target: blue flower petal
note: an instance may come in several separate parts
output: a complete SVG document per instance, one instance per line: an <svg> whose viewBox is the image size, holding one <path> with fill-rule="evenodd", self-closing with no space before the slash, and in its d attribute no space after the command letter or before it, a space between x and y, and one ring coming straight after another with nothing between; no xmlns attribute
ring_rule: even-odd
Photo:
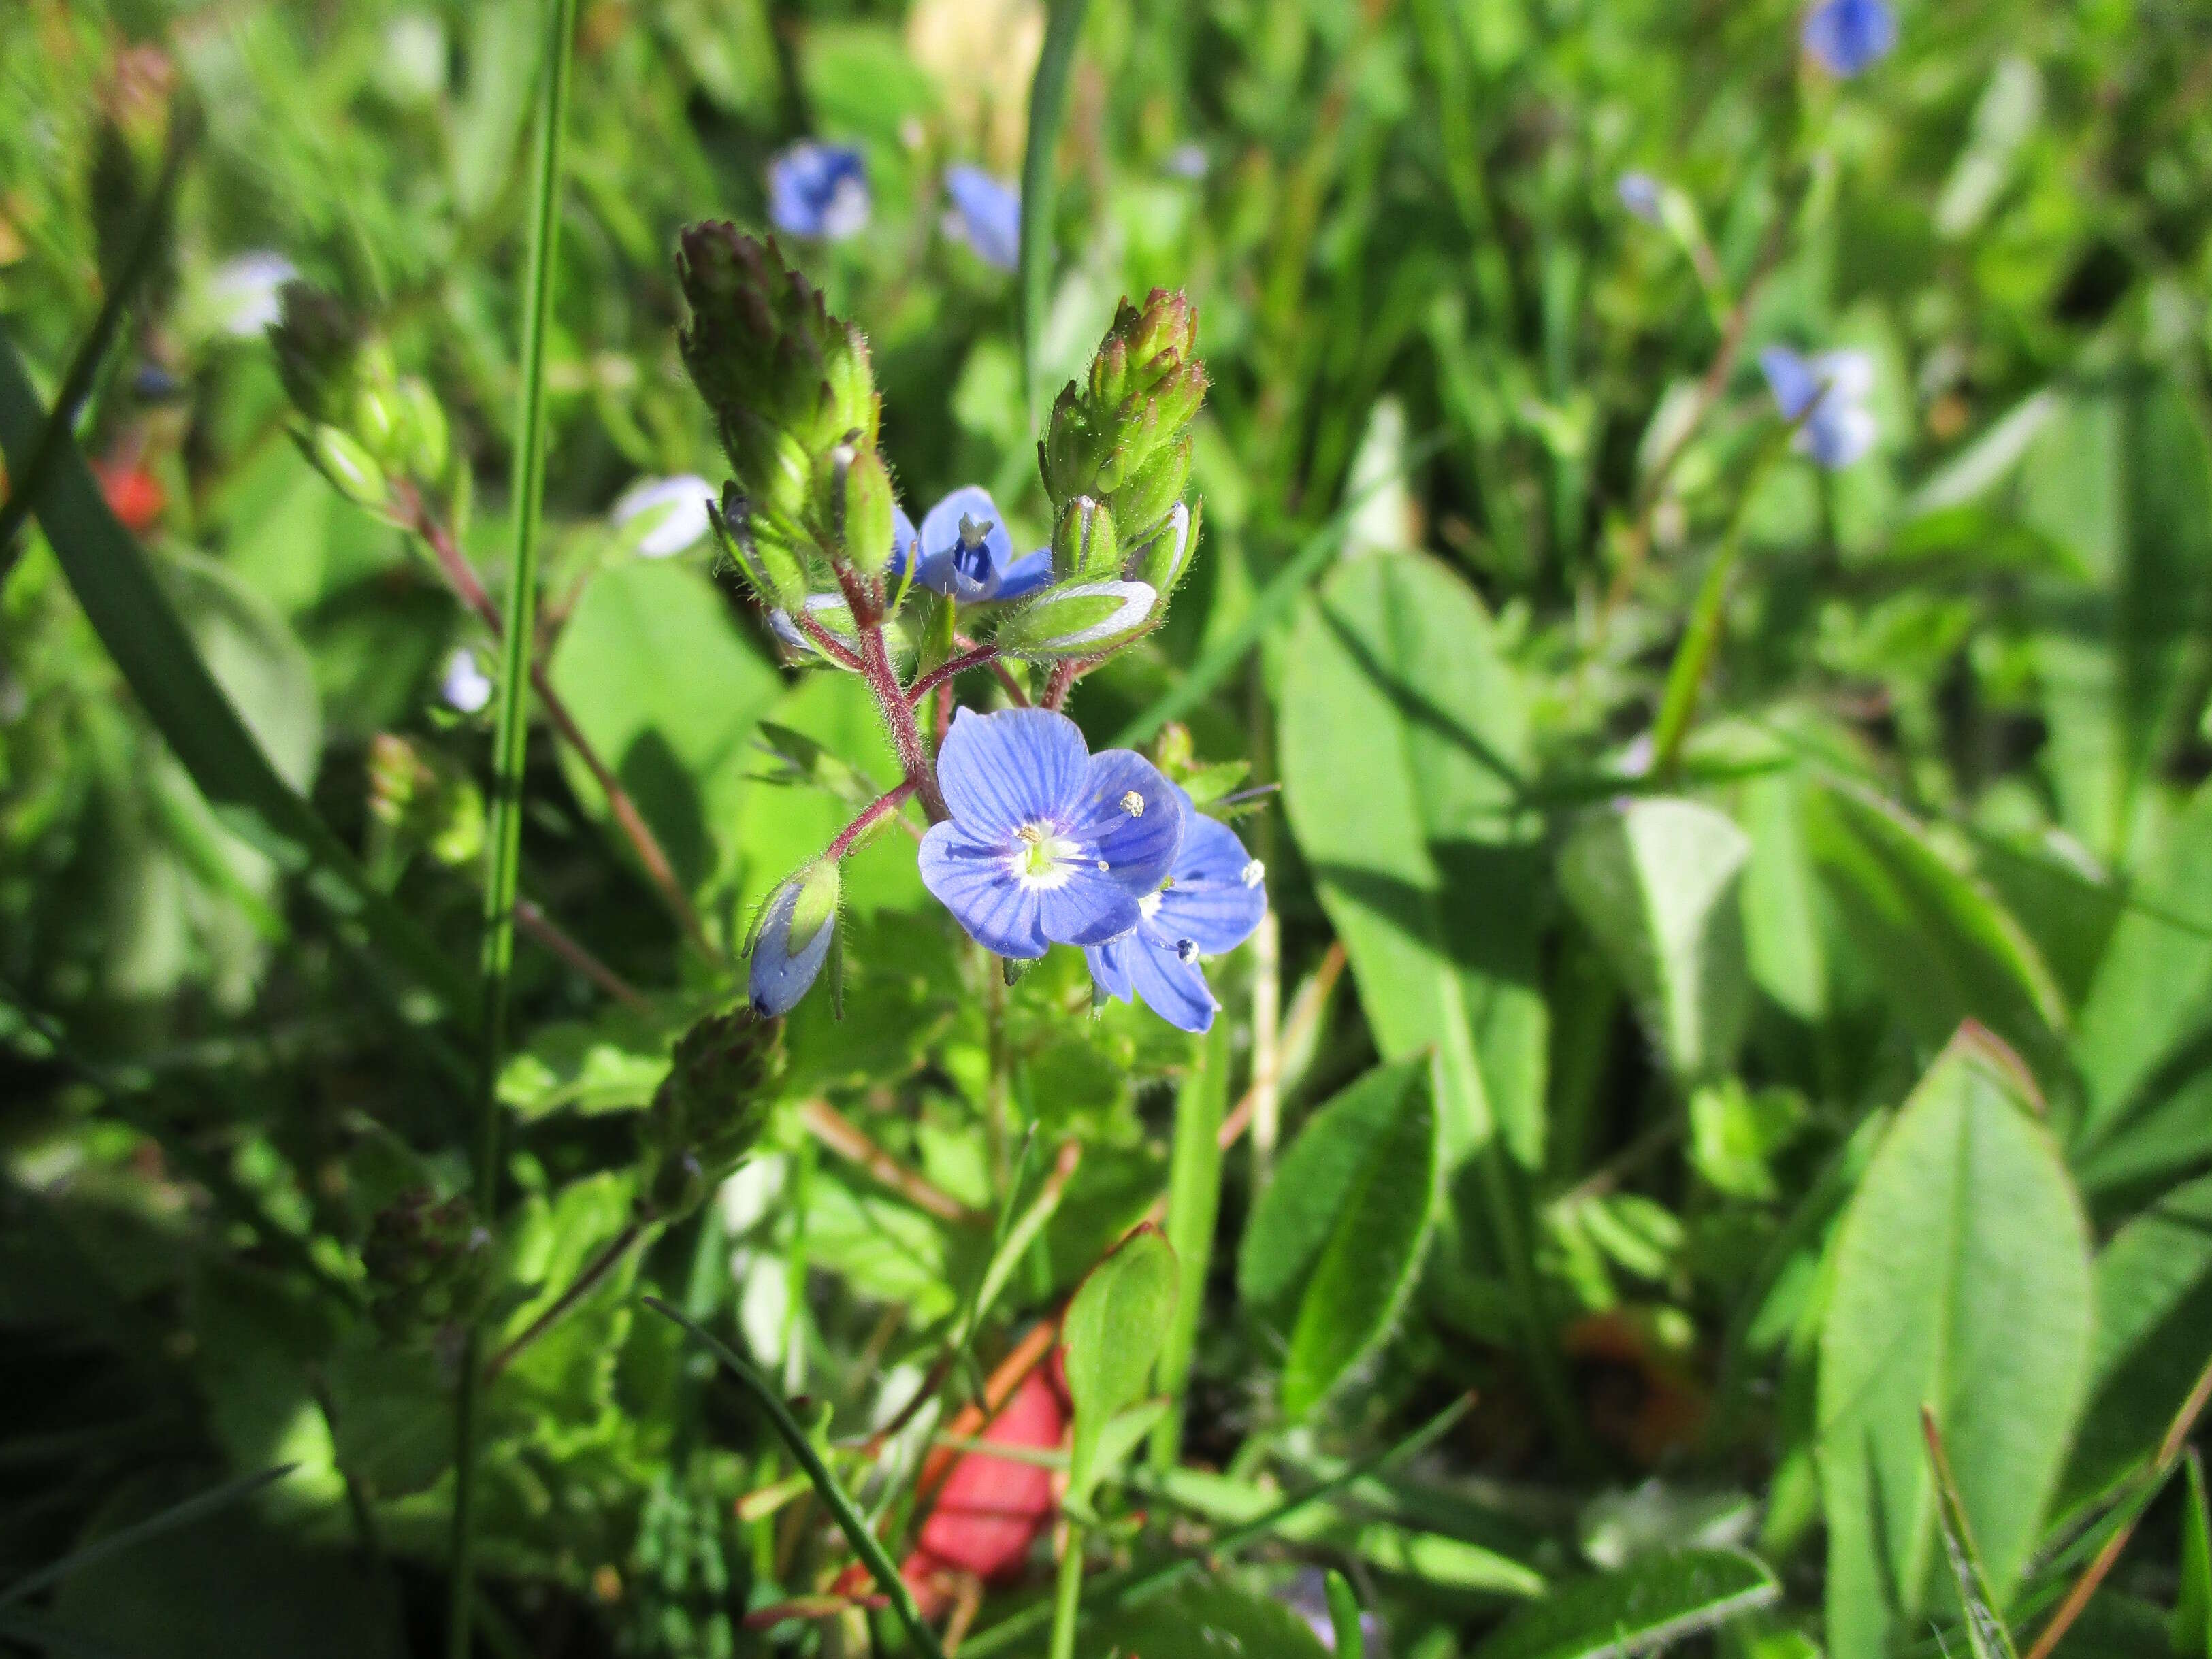
<svg viewBox="0 0 2212 1659"><path fill-rule="evenodd" d="M1013 187L972 165L960 164L946 168L945 186L953 205L945 227L949 233L965 242L981 260L1003 270L1014 271L1018 263L1020 209L1019 196Z"/></svg>
<svg viewBox="0 0 2212 1659"><path fill-rule="evenodd" d="M863 157L856 149L804 140L775 156L769 166L769 216L776 228L794 236L841 240L856 234L867 224L872 205Z"/></svg>
<svg viewBox="0 0 2212 1659"><path fill-rule="evenodd" d="M794 1007L816 980L826 959L835 931L836 866L817 866L788 880L770 898L756 933L749 970L749 994L755 1011L765 1017L781 1017ZM808 938L793 939L793 915L811 882L820 879L823 869L827 869L831 907Z"/></svg>
<svg viewBox="0 0 2212 1659"><path fill-rule="evenodd" d="M1128 1003L1133 995L1131 963L1133 955L1143 948L1137 935L1132 933L1098 946L1085 947L1084 952L1097 998Z"/></svg>
<svg viewBox="0 0 2212 1659"><path fill-rule="evenodd" d="M1785 419L1797 420L1820 392L1820 381L1810 363L1796 352L1783 346L1771 346L1760 353L1759 364L1777 404Z"/></svg>
<svg viewBox="0 0 2212 1659"><path fill-rule="evenodd" d="M935 824L925 836L919 854L920 872L926 886L977 943L1000 956L1024 960L1043 957L1050 942L1042 928L1038 894L1024 888L1011 876L1006 848L957 823Z"/></svg>
<svg viewBox="0 0 2212 1659"><path fill-rule="evenodd" d="M1131 971L1134 989L1148 1007L1178 1029L1196 1034L1209 1030L1218 1005L1196 961L1183 961L1171 945L1164 946L1140 933L1137 946L1131 953Z"/></svg>
<svg viewBox="0 0 2212 1659"><path fill-rule="evenodd" d="M1039 891L1036 895L1042 932L1052 942L1094 947L1135 933L1142 916L1137 896L1130 888L1092 866L1075 868L1064 886Z"/></svg>
<svg viewBox="0 0 2212 1659"><path fill-rule="evenodd" d="M892 551L888 569L894 579L904 575L909 550L917 543L918 532L911 520L902 507L895 503L892 513Z"/></svg>
<svg viewBox="0 0 2212 1659"><path fill-rule="evenodd" d="M1174 864L1171 884L1164 891L1149 926L1170 940L1188 939L1207 956L1224 954L1242 944L1257 928L1267 903L1261 870L1228 826L1191 810L1182 847Z"/></svg>
<svg viewBox="0 0 2212 1659"><path fill-rule="evenodd" d="M1141 756L1127 750L1109 750L1090 757L1078 790L1069 792L1066 833L1110 866L1104 873L1139 896L1155 891L1170 872L1183 835L1183 813L1176 787Z"/></svg>
<svg viewBox="0 0 2212 1659"><path fill-rule="evenodd" d="M963 708L958 711L939 757L939 779L949 808L961 826L977 836L1003 842L1028 823L1047 819L1065 819L1086 781L1086 748L1079 729L1066 715L1040 708L1013 708L986 715Z"/></svg>
<svg viewBox="0 0 2212 1659"><path fill-rule="evenodd" d="M999 573L993 598L999 601L1009 601L1023 598L1049 585L1054 578L1049 549L1042 549L1007 563Z"/></svg>
<svg viewBox="0 0 2212 1659"><path fill-rule="evenodd" d="M971 484L952 491L933 507L920 527L921 560L916 580L963 603L975 603L996 597L1001 573L1012 559L1012 540L997 506L985 489ZM963 550L959 530L963 517L989 526L980 548Z"/></svg>
<svg viewBox="0 0 2212 1659"><path fill-rule="evenodd" d="M1805 18L1801 36L1803 50L1829 73L1842 79L1856 76L1888 54L1897 43L1897 21L1888 0L1822 0Z"/></svg>

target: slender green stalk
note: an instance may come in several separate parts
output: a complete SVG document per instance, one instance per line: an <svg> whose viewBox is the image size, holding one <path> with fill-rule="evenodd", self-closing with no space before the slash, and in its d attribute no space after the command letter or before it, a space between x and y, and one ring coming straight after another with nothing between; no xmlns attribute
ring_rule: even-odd
<svg viewBox="0 0 2212 1659"><path fill-rule="evenodd" d="M1056 1577L1048 1659L1074 1659L1076 1627L1079 1620L1083 1577L1083 1529L1080 1522L1070 1517L1066 1525L1066 1536Z"/></svg>
<svg viewBox="0 0 2212 1659"><path fill-rule="evenodd" d="M1018 283L1023 382L1033 424L1042 428L1043 410L1037 360L1049 288L1052 229L1056 192L1054 155L1065 113L1068 77L1089 0L1053 0L1032 87L1021 183Z"/></svg>
<svg viewBox="0 0 2212 1659"><path fill-rule="evenodd" d="M236 1503L290 1474L297 1466L289 1462L246 1476L194 1497L100 1539L0 1590L0 1608L20 1602L89 1565Z"/></svg>
<svg viewBox="0 0 2212 1659"><path fill-rule="evenodd" d="M645 1305L676 1322L720 1360L768 1416L793 1456L814 1485L819 1497L883 1591L915 1645L927 1659L944 1659L943 1650L935 1635L922 1619L906 1583L868 1525L821 1459L805 1430L792 1416L782 1399L751 1367L692 1320L655 1297L642 1297Z"/></svg>
<svg viewBox="0 0 2212 1659"><path fill-rule="evenodd" d="M535 182L523 297L523 331L515 458L513 473L514 503L493 757L495 789L489 827L483 952L480 1088L473 1186L478 1214L488 1224L496 1214L501 1111L495 1086L506 1046L514 937L529 681L535 625L538 539L544 469L544 366L558 230L563 131L574 43L575 0L547 0L549 33L535 151ZM474 1566L477 1413L483 1332L473 1325L465 1341L457 1393L455 1497L453 1518L448 1659L468 1659L475 1603Z"/></svg>
<svg viewBox="0 0 2212 1659"><path fill-rule="evenodd" d="M1228 1019L1218 1018L1210 1034L1193 1045L1194 1063L1179 1091L1176 1104L1165 1232L1178 1264L1179 1285L1175 1310L1158 1360L1158 1386L1171 1402L1150 1437L1150 1461L1156 1472L1171 1470L1179 1460L1184 1412L1183 1393L1194 1352L1218 1215L1224 1163L1219 1132L1226 1107L1231 1054Z"/></svg>

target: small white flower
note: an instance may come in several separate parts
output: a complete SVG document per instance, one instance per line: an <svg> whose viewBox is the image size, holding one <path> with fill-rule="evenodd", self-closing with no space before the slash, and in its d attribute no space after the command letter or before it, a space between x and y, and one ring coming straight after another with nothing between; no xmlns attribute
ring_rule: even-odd
<svg viewBox="0 0 2212 1659"><path fill-rule="evenodd" d="M490 701L495 690L492 681L482 672L471 650L460 647L449 656L441 680L441 695L447 704L464 714L473 714L482 710Z"/></svg>
<svg viewBox="0 0 2212 1659"><path fill-rule="evenodd" d="M640 480L617 499L610 515L617 526L634 526L637 551L641 556L658 559L679 554L696 544L708 532L708 506L714 493L705 479L693 474Z"/></svg>
<svg viewBox="0 0 2212 1659"><path fill-rule="evenodd" d="M281 287L299 276L295 267L282 255L272 251L260 250L240 254L218 266L209 279L208 292L214 323L224 332L237 337L257 337L281 319Z"/></svg>

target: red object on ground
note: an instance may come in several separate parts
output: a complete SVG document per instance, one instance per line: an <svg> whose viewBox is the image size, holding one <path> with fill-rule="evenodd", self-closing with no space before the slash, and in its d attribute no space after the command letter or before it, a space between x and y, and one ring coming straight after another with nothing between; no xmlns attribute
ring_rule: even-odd
<svg viewBox="0 0 2212 1659"><path fill-rule="evenodd" d="M94 467L107 503L118 520L135 534L142 534L159 520L166 505L166 494L157 478L141 466L117 461L101 460Z"/></svg>
<svg viewBox="0 0 2212 1659"><path fill-rule="evenodd" d="M988 1581L1004 1577L1019 1567L1035 1538L1050 1522L1055 1510L1052 1471L1040 1466L967 1451L955 1462L901 1572L920 1595L927 1595L931 1578L939 1573L965 1572ZM988 1443L1044 1450L1060 1447L1066 1431L1068 1413L1044 1366L1032 1371L981 1437Z"/></svg>

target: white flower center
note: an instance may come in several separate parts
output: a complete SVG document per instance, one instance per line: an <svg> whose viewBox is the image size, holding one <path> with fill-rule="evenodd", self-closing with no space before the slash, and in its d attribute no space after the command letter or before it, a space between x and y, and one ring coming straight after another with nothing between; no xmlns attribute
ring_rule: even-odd
<svg viewBox="0 0 2212 1659"><path fill-rule="evenodd" d="M1148 921L1156 917L1161 908L1163 894L1156 891L1141 896L1138 902L1141 916Z"/></svg>
<svg viewBox="0 0 2212 1659"><path fill-rule="evenodd" d="M1047 820L1024 824L1017 833L1017 845L1006 858L1010 874L1025 891L1049 891L1063 887L1072 879L1081 850L1077 843L1060 834L1059 826Z"/></svg>

